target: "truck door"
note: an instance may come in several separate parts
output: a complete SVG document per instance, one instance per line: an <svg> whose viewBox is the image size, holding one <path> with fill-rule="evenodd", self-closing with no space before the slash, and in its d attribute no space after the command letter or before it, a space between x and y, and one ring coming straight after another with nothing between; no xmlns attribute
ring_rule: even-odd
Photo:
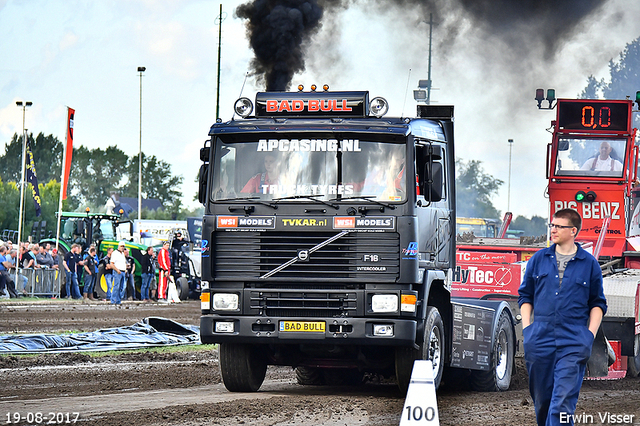
<svg viewBox="0 0 640 426"><path fill-rule="evenodd" d="M424 247L429 257L428 261L434 262L436 267L448 267L450 261L452 218L447 199L448 194L446 188L446 165L445 152L438 144L416 144L416 165L418 176L418 184L419 192L417 196L418 212L420 219L420 228L421 240L426 242Z"/></svg>

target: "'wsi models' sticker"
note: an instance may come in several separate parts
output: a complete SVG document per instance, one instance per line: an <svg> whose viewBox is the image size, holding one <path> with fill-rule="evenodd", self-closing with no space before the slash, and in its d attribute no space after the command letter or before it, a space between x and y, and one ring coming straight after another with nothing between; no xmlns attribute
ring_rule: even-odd
<svg viewBox="0 0 640 426"><path fill-rule="evenodd" d="M233 216L217 216L217 221L216 225L218 229L236 229L240 228L245 229L275 229L275 217L271 216L255 216L251 217Z"/></svg>
<svg viewBox="0 0 640 426"><path fill-rule="evenodd" d="M363 229L386 230L391 230L395 229L395 217L377 217L359 218L351 216L343 217L336 217L334 217L333 226L334 229Z"/></svg>

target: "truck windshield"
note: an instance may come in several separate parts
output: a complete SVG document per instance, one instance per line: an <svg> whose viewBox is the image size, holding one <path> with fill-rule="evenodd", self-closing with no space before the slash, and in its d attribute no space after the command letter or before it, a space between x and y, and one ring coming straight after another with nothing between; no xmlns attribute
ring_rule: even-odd
<svg viewBox="0 0 640 426"><path fill-rule="evenodd" d="M405 159L406 145L354 139L312 138L287 135L289 139L260 139L244 142L227 143L220 139L216 139L213 171L212 200L246 199L250 197L265 200L296 196L311 196L319 200L332 200L343 197L365 196L377 201L400 202L406 198ZM300 201L300 198L292 198L286 201Z"/></svg>
<svg viewBox="0 0 640 426"><path fill-rule="evenodd" d="M594 138L585 139L569 138L562 138L558 140L558 151L555 175L560 176L588 176L623 177L623 167L627 141L624 139L616 139Z"/></svg>

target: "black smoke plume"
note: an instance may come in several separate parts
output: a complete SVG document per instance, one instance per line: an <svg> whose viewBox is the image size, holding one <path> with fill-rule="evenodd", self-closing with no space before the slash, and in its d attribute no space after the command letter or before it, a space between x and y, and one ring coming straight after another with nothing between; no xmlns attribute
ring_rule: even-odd
<svg viewBox="0 0 640 426"><path fill-rule="evenodd" d="M265 84L266 90L288 90L295 73L305 71L305 51L312 37L321 27L323 17L361 3L373 13L386 13L401 12L421 16L423 22L428 22L430 13L439 27L434 43L444 47L452 45L461 32L464 24L468 21L482 33L500 38L514 51L523 57L530 52L532 46L542 44L544 57L540 60L549 60L568 38L584 27L586 18L592 16L608 0L374 0L254 0L241 5L236 10L236 15L247 20L246 29L255 57L252 62L253 74ZM392 19L390 23L390 30L411 31L401 19Z"/></svg>
<svg viewBox="0 0 640 426"><path fill-rule="evenodd" d="M462 0L458 0L463 9L472 17L473 22L482 27L485 32L494 34L502 38L514 48L525 47L527 42L542 42L544 49L544 59L551 59L557 50L574 32L582 29L586 18L598 10L608 0Z"/></svg>
<svg viewBox="0 0 640 426"><path fill-rule="evenodd" d="M304 50L310 39L311 35L315 34L320 27L320 21L323 15L323 8L314 0L303 1L297 0L257 0L241 5L236 10L236 15L247 20L246 26L251 46L255 54L252 64L253 72L259 82L264 81L267 91L288 90L295 73L305 70Z"/></svg>

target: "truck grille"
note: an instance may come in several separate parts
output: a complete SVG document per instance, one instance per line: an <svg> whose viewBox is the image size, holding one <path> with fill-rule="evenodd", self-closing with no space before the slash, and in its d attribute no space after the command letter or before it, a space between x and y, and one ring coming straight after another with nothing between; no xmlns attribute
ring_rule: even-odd
<svg viewBox="0 0 640 426"><path fill-rule="evenodd" d="M358 305L363 306L362 300L358 303L358 294L363 295L362 291L358 292L338 291L332 292L307 290L303 291L279 290L271 290L257 291L253 289L248 291L250 299L250 309L259 311L255 313L271 316L292 317L332 317L355 316Z"/></svg>
<svg viewBox="0 0 640 426"><path fill-rule="evenodd" d="M363 232L352 232L311 253L307 261L297 261L261 282L277 281L282 282L303 280L307 282L320 281L324 282L341 281L345 279L356 280L363 282L395 282L399 275L399 234L389 232L373 233ZM307 250L335 236L338 232L307 232L301 233L259 231L253 232L229 232L219 231L214 233L214 280L256 280L277 267L297 257L300 250ZM364 262L365 254L368 260Z"/></svg>

